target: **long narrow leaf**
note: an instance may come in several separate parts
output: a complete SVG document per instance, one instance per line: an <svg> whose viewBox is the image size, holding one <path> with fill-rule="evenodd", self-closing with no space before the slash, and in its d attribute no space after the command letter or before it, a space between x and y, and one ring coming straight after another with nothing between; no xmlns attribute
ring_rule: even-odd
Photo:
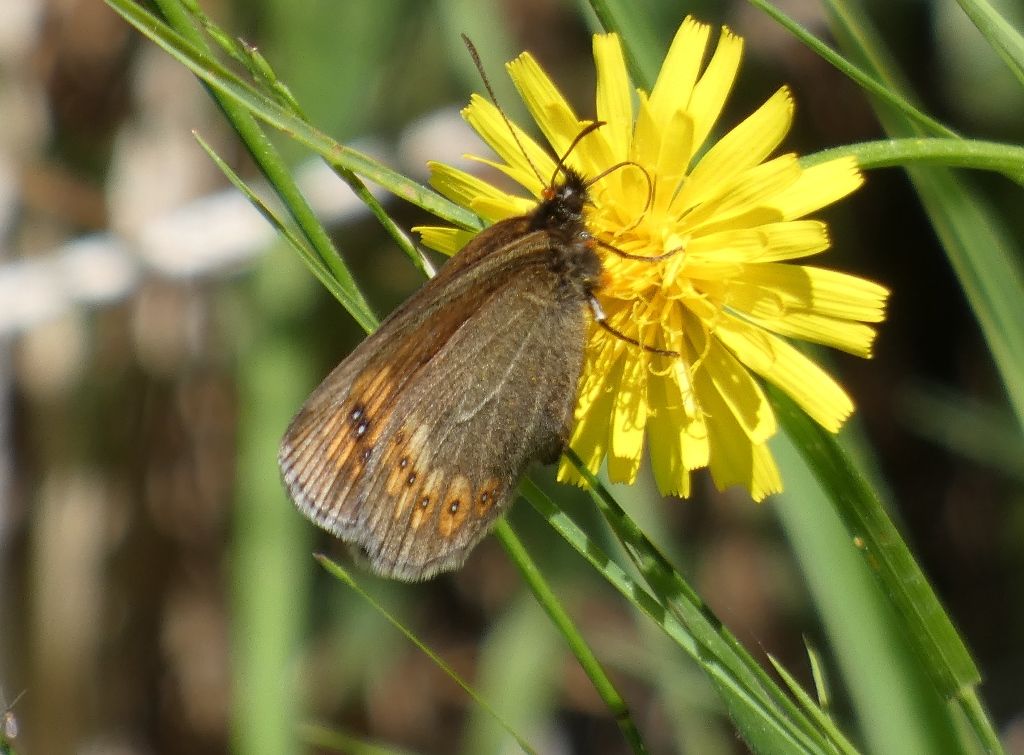
<svg viewBox="0 0 1024 755"><path fill-rule="evenodd" d="M516 741L525 752L532 753L537 752L511 725L506 722L498 712L435 651L428 646L366 591L359 584L341 565L324 555L315 555L316 559L327 572L351 589L420 650L426 655L470 696L478 705L489 713Z"/></svg>
<svg viewBox="0 0 1024 755"><path fill-rule="evenodd" d="M957 0L960 6L985 38L1000 55L1021 84L1024 85L1024 37L986 0Z"/></svg>
<svg viewBox="0 0 1024 755"><path fill-rule="evenodd" d="M219 93L243 106L257 118L274 127L321 156L331 165L338 165L382 186L395 195L449 222L467 228L481 229L483 223L472 213L359 151L340 144L293 114L279 103L253 88L219 62L131 0L104 0L129 23L166 51Z"/></svg>
<svg viewBox="0 0 1024 755"><path fill-rule="evenodd" d="M942 608L933 590L883 508L878 495L841 447L835 436L815 423L793 401L776 389L771 389L772 399L782 424L829 497L872 571L876 574L897 610L904 618L910 638L924 658L938 688L949 698L980 681L980 675L961 639Z"/></svg>
<svg viewBox="0 0 1024 755"><path fill-rule="evenodd" d="M545 610L554 624L566 639L571 649L620 728L627 742L635 753L645 753L646 749L639 731L624 700L594 654L577 629L517 535L505 520L501 520L496 527L496 533L509 555L523 576L538 602Z"/></svg>
<svg viewBox="0 0 1024 755"><path fill-rule="evenodd" d="M916 167L907 171L974 311L1020 425L1024 428L1024 326L1024 278L1003 225L961 178L944 169ZM828 2L837 29L848 47L861 58L861 65L881 81L892 82L895 77L880 62L889 58L870 40L878 38L850 3ZM879 102L876 109L886 131L896 138L922 134L920 128L899 112Z"/></svg>
<svg viewBox="0 0 1024 755"><path fill-rule="evenodd" d="M677 644L698 663L719 690L737 728L757 752L790 753L835 753L835 748L810 739L800 726L791 719L788 712L781 710L762 687L758 675L735 654L720 622L697 604L684 609L688 621L680 620L675 609L685 605L673 607L638 583L564 512L530 480L526 479L520 485L521 493L561 536L595 568L602 577L640 611L646 614Z"/></svg>
<svg viewBox="0 0 1024 755"><path fill-rule="evenodd" d="M1000 143L963 139L923 138L898 138L852 144L824 150L801 158L801 164L807 167L843 157L854 156L862 169L903 166L918 163L924 165L934 165L1000 172L1019 184L1024 185L1024 147Z"/></svg>

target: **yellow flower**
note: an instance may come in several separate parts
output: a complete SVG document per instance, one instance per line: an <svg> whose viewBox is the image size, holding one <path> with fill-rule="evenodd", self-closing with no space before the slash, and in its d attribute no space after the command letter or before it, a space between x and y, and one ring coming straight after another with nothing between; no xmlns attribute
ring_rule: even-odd
<svg viewBox="0 0 1024 755"><path fill-rule="evenodd" d="M597 296L613 329L646 345L679 354L675 357L643 349L595 325L589 337L570 446L595 472L605 458L611 480L633 482L638 471L646 438L657 483L662 493L689 495L692 470L707 466L718 489L743 484L756 501L782 488L779 472L766 443L776 432L776 418L755 374L783 389L820 425L835 433L854 409L849 396L827 373L782 337L800 338L869 358L875 330L867 324L882 321L888 290L858 277L790 261L821 253L831 245L825 223L803 217L849 194L863 182L852 158L803 169L794 154L772 155L790 128L794 106L790 91L783 86L755 112L715 142L709 138L737 74L743 41L724 27L706 67L702 65L712 29L687 18L678 31L651 93L632 90L617 35L594 36L597 73L596 118L605 123L580 141L566 162L584 176L597 176L616 164L631 162L594 182L585 224L600 244L605 274ZM541 177L555 174L552 155L516 127L518 143L495 105L475 95L462 115L505 162L489 162L525 188L532 197L513 196L450 166L432 164L432 186L490 222L532 211L545 187ZM562 155L585 126L530 54L524 52L506 68L554 154ZM452 253L473 235L469 230L430 227L418 229L426 245ZM631 255L668 256L658 261L635 260L609 251L608 245ZM574 469L563 460L560 479L577 480Z"/></svg>

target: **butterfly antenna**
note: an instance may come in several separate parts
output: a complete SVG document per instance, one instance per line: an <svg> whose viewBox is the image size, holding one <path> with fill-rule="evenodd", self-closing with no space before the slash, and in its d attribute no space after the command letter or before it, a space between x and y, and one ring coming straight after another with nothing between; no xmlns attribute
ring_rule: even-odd
<svg viewBox="0 0 1024 755"><path fill-rule="evenodd" d="M526 150L510 120L498 101L484 68L479 54L476 47L464 32L461 37L469 52L490 99L502 117L513 138L537 179L543 183L543 179Z"/></svg>
<svg viewBox="0 0 1024 755"><path fill-rule="evenodd" d="M565 151L559 158L555 166L549 186L553 186L555 179L560 171L564 172L568 157L580 142L584 138L597 129L605 125L605 121L593 121L585 126L576 136ZM594 181L588 181L587 183L588 187Z"/></svg>

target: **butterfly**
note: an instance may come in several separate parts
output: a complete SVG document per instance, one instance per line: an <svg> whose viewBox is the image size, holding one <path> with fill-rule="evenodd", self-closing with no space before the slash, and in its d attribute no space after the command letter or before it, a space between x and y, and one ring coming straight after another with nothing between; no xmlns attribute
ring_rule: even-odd
<svg viewBox="0 0 1024 755"><path fill-rule="evenodd" d="M284 435L278 458L285 486L297 507L316 524L357 547L373 571L386 577L409 581L422 580L459 567L514 499L516 484L532 461L555 462L569 437L590 318L600 312L595 297L603 269L584 221L589 186L580 174L560 163L561 181L550 185L533 212L498 222L478 234L329 374L298 412Z"/></svg>

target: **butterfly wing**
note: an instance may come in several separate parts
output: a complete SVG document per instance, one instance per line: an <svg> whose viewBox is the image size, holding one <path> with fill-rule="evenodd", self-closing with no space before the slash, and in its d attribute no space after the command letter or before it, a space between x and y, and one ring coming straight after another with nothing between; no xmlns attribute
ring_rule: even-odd
<svg viewBox="0 0 1024 755"><path fill-rule="evenodd" d="M531 231L524 217L493 225L445 265L440 273L409 299L324 380L295 417L283 440L278 460L288 489L297 506L319 525L361 548L373 569L384 576L408 580L423 579L458 566L513 499L517 481L531 460L555 461L567 437L581 367L587 320L587 302L578 287L566 286L565 272L552 265L552 244L561 243L545 231Z"/></svg>

